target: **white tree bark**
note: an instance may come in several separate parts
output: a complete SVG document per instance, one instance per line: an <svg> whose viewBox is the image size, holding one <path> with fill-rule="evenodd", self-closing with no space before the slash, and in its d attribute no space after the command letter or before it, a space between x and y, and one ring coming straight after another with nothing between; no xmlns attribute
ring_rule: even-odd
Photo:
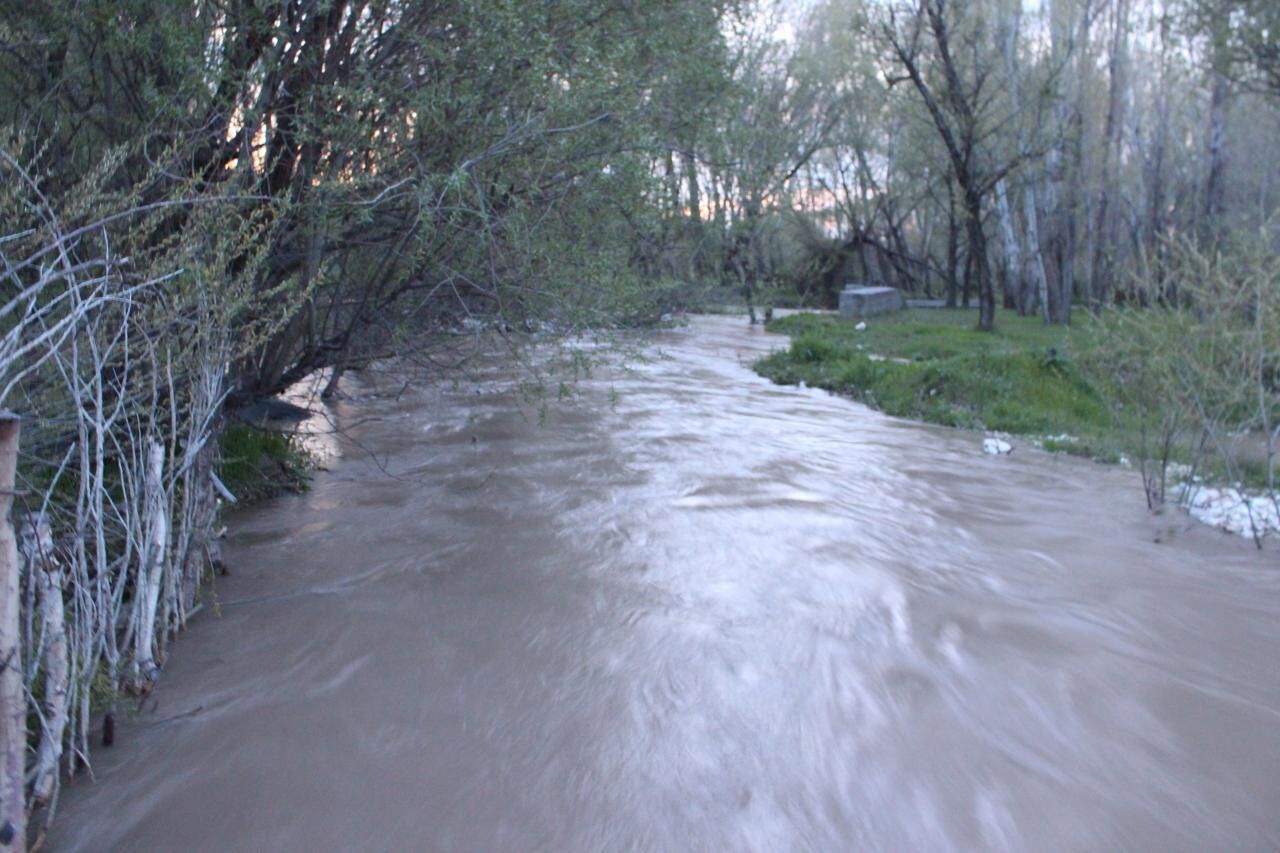
<svg viewBox="0 0 1280 853"><path fill-rule="evenodd" d="M0 412L0 841L9 851L26 851L25 770L26 736L26 705L23 679L20 616L20 568L15 531L10 517L14 495L20 427L20 418L9 412Z"/></svg>
<svg viewBox="0 0 1280 853"><path fill-rule="evenodd" d="M1020 277L1029 275L1033 281L1042 319L1046 323L1051 322L1048 284L1039 232L1039 213L1035 181L1028 181L1023 192L1025 231L1025 252L1019 259L1023 266L1018 268ZM1017 40L1020 34L1021 20L1021 2L1015 4L1002 48L1012 106L1015 116L1021 112L1022 104L1021 77L1017 55ZM1020 155L1027 157L1029 150L1026 127L1018 126L1018 147ZM1001 202L1004 209L1002 219L1008 216L1008 203L1006 199ZM1003 195L1004 189L1002 185L997 187L997 191Z"/></svg>
<svg viewBox="0 0 1280 853"><path fill-rule="evenodd" d="M997 213L999 222L1002 245L1005 257L1006 266L1013 290L1021 306L1025 277L1023 255L1008 199L1007 189L1005 180L1001 179L995 187Z"/></svg>
<svg viewBox="0 0 1280 853"><path fill-rule="evenodd" d="M216 447L215 430L217 417L225 398L223 365L228 361L224 349L215 348L203 358L203 365L194 384L189 413L189 427L179 470L174 472L175 479L181 479L183 500L176 517L174 564L172 571L179 588L178 600L173 603L178 615L177 626L184 627L187 616L194 606L204 568L209 565L218 547L212 535L217 519L217 487L221 485L213 469Z"/></svg>
<svg viewBox="0 0 1280 853"><path fill-rule="evenodd" d="M165 454L163 444L152 438L148 445L147 465L144 498L144 521L147 533L141 554L138 576L136 624L134 661L136 673L140 680L151 681L157 672L155 657L155 639L156 617L167 554L168 532L167 504L163 476Z"/></svg>
<svg viewBox="0 0 1280 853"><path fill-rule="evenodd" d="M1024 217L1026 221L1027 242L1029 250L1028 265L1036 287L1043 322L1048 323L1052 321L1050 310L1049 286L1039 234L1039 215L1035 185L1030 183L1024 190Z"/></svg>
<svg viewBox="0 0 1280 853"><path fill-rule="evenodd" d="M46 521L40 519L33 524L28 523L23 530L22 551L31 581L36 586L41 625L41 661L44 677L42 727L33 776L32 799L34 803L48 803L52 797L57 785L65 733L69 715L68 668L68 650L63 593L64 575L62 565L54 558L52 533Z"/></svg>

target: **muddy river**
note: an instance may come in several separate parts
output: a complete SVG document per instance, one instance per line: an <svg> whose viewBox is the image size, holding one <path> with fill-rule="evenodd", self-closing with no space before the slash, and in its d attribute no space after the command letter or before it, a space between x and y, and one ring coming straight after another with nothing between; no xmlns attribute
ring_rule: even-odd
<svg viewBox="0 0 1280 853"><path fill-rule="evenodd" d="M64 791L50 850L716 850L1274 851L1280 839L1280 556L1172 515L1148 516L1136 473L1019 448L1009 457L984 456L979 435L898 421L816 390L772 386L748 370L749 361L786 342L731 318L702 318L662 337L653 361L585 382L580 397L540 418L500 374L422 390L357 376L333 416L347 428L312 490L231 517L226 554L232 571L178 645L151 700L118 726L116 747L95 753L96 782L77 780Z"/></svg>

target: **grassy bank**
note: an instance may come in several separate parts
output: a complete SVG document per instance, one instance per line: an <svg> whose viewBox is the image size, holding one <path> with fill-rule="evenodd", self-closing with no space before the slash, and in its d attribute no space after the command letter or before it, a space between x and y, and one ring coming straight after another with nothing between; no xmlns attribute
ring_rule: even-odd
<svg viewBox="0 0 1280 853"><path fill-rule="evenodd" d="M309 483L314 464L312 459L291 434L237 423L227 427L220 436L221 462L219 470L219 477L242 505L262 500L279 494L302 491Z"/></svg>
<svg viewBox="0 0 1280 853"><path fill-rule="evenodd" d="M972 311L918 310L868 320L864 329L833 315L797 314L771 322L769 330L793 336L790 347L756 362L756 371L778 383L805 383L858 399L889 414L963 428L994 430L1023 436L1043 448L1113 462L1129 457L1140 470L1150 507L1176 499L1209 524L1261 541L1267 530L1280 531L1280 499L1276 495L1268 424L1276 424L1275 382L1265 355L1268 334L1274 333L1255 305L1248 311L1196 311L1164 307L1110 311L1100 320L1083 313L1071 327L1045 326L1039 320L1003 313L993 333L977 332Z"/></svg>
<svg viewBox="0 0 1280 853"><path fill-rule="evenodd" d="M994 334L975 330L975 312L959 310L911 310L869 320L864 330L833 315L798 314L773 321L768 329L793 336L790 348L767 357L754 366L760 374L782 384L804 383L855 398L887 413L945 425L1036 436L1047 448L1114 460L1125 451L1128 437L1121 435L1101 393L1078 363L1078 356L1092 344L1087 320L1070 327L1045 326L1037 319L1001 313Z"/></svg>

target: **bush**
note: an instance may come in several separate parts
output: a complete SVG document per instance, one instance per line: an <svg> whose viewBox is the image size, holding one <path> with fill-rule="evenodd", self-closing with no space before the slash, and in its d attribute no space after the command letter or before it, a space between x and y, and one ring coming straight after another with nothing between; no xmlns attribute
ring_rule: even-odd
<svg viewBox="0 0 1280 853"><path fill-rule="evenodd" d="M1133 304L1108 310L1094 330L1096 338L1087 367L1107 391L1113 417L1130 423L1141 437L1140 458L1149 501L1154 505L1164 501L1167 470L1171 459L1187 459L1194 470L1232 481L1247 481L1276 494L1275 466L1280 415L1280 265L1265 233L1252 238L1208 247L1186 239L1168 242L1159 266L1149 266L1136 278Z"/></svg>
<svg viewBox="0 0 1280 853"><path fill-rule="evenodd" d="M807 333L800 336L793 341L790 350L792 357L801 362L810 364L826 362L833 360L840 354L840 349L826 338L815 333Z"/></svg>

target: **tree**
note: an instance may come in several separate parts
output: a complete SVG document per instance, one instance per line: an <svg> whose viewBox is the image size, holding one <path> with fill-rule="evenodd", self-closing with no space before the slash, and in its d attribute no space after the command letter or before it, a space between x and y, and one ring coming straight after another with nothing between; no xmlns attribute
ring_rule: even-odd
<svg viewBox="0 0 1280 853"><path fill-rule="evenodd" d="M1275 97L1280 97L1280 9L1270 0L1191 0L1189 14L1192 30L1208 37L1210 44L1209 50L1216 72L1232 78L1245 87Z"/></svg>
<svg viewBox="0 0 1280 853"><path fill-rule="evenodd" d="M662 185L651 159L671 143L668 103L695 79L712 88L727 76L719 3L574 0L533 6L513 0L414 2L370 0L85 1L3 5L0 40L0 402L27 415L18 479L35 497L22 591L4 600L23 607L23 658L16 692L35 725L27 768L16 772L37 808L55 800L60 757L72 754L71 769L88 764L91 699L103 686L144 692L197 602L200 582L215 560L216 496L234 499L219 479L218 435L236 408L324 368L334 386L343 369L383 355L416 354L415 343L466 319L506 330L550 320L565 331L643 321L660 313L665 295L647 277L639 256ZM690 127L702 127L697 100L682 102Z"/></svg>
<svg viewBox="0 0 1280 853"><path fill-rule="evenodd" d="M989 52L980 44L981 25L972 17L966 20L951 11L947 0L923 0L906 12L894 6L881 31L906 77L893 78L910 82L919 95L950 160L951 170L959 189L961 206L965 217L969 267L977 278L980 304L979 329L990 330L994 325L995 298L983 221L984 201L1011 167L993 165L983 146L992 131L990 111L994 103ZM952 45L957 36L956 48L975 61L962 69Z"/></svg>
<svg viewBox="0 0 1280 853"><path fill-rule="evenodd" d="M649 4L571 2L530 9L516 2L389 3L360 0L201 4L193 17L178 3L166 11L136 1L26 7L17 17L15 46L0 66L13 94L5 105L12 124L53 129L74 170L87 170L91 152L110 145L134 145L127 172L136 180L160 155L152 196L182 183L202 194L235 191L262 198L244 210L273 208L268 263L254 287L258 299L289 315L286 323L235 367L237 394L246 398L280 389L317 368L366 359L388 351L400 323L449 322L460 315L504 313L510 322L582 305L579 301L540 298L574 276L569 268L555 275L541 262L543 243L578 240L576 211L585 205L614 220L644 207L648 187L636 181L624 200L620 179L662 125L661 105L697 74L713 78L721 58L717 5L675 0ZM565 267L586 258L578 253L560 253ZM178 215L168 229L188 226Z"/></svg>

